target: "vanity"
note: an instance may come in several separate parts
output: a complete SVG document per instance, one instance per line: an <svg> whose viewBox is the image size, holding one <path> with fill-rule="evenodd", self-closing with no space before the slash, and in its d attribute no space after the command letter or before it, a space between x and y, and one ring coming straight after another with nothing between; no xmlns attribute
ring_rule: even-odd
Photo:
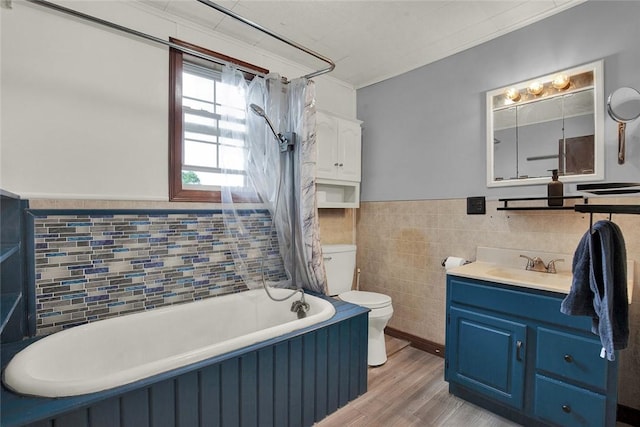
<svg viewBox="0 0 640 427"><path fill-rule="evenodd" d="M524 270L527 260L520 258L521 254L531 257L540 256L546 261L563 258L562 254L551 254L484 248L478 248L477 262L447 270L445 380L449 382L449 391L453 394L523 425L592 426L616 426L618 361L610 362L600 357L601 346L599 338L591 332L591 319L583 316L569 316L560 312L560 304L570 289L572 276L570 272L572 256L564 255L565 262L559 262L557 274ZM628 265L628 277L633 277L633 262Z"/></svg>

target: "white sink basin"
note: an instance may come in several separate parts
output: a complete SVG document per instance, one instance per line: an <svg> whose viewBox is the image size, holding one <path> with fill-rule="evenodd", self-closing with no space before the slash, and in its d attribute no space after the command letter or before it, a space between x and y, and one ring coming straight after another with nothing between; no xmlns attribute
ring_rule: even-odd
<svg viewBox="0 0 640 427"><path fill-rule="evenodd" d="M491 268L486 270L486 275L490 276L501 282L506 282L512 284L522 285L534 288L563 292L568 293L570 289L572 281L572 275L565 273L551 273L531 271L524 269L517 269L502 267Z"/></svg>
<svg viewBox="0 0 640 427"><path fill-rule="evenodd" d="M572 274L567 271L562 271L555 273L549 273L530 271L523 268L516 268L508 267L493 263L476 261L447 271L447 274L464 277L524 287L568 294L571 288L572 280ZM634 264L630 259L627 266L628 282L628 290L629 302L631 303L633 286Z"/></svg>
<svg viewBox="0 0 640 427"><path fill-rule="evenodd" d="M571 288L572 278L571 274L563 272L555 274L531 271L520 269L501 266L493 263L479 262L475 262L449 270L448 274L513 285L562 293L567 294Z"/></svg>
<svg viewBox="0 0 640 427"><path fill-rule="evenodd" d="M508 268L497 267L486 270L486 274L498 278L502 278L510 280L516 280L528 282L533 281L545 281L560 278L563 280L567 280L571 281L571 275L564 273L549 273L524 270L520 270Z"/></svg>
<svg viewBox="0 0 640 427"><path fill-rule="evenodd" d="M572 278L571 268L573 255L568 253L559 253L539 251L530 251L519 249L513 249L477 247L477 261L462 266L447 270L447 274L510 285L568 294L571 288ZM556 274L532 271L525 270L526 263L522 258L523 254L531 258L538 256L545 260L562 259L566 261L555 265L558 271ZM634 285L635 269L635 263L633 259L627 259L628 299L631 304Z"/></svg>

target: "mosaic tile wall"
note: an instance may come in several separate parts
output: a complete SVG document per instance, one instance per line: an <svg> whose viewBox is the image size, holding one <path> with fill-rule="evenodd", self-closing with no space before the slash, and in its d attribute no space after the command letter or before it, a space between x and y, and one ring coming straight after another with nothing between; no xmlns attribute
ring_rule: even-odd
<svg viewBox="0 0 640 427"><path fill-rule="evenodd" d="M226 235L222 211L210 211L201 213L78 215L41 214L33 210L34 220L36 288L36 323L37 335L45 335L70 327L119 315L246 290L246 286L236 273L231 251L238 250L248 265L249 274L260 277L262 265L261 257L266 249L268 253L264 267L268 280L284 279L285 273L277 249L277 239L272 231L270 214L265 210L245 210L237 217L249 234L242 234L237 227L231 236Z"/></svg>

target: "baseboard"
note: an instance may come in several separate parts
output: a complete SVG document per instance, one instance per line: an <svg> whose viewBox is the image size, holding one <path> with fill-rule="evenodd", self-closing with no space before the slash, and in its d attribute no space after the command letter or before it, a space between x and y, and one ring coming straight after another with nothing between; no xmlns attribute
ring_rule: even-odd
<svg viewBox="0 0 640 427"><path fill-rule="evenodd" d="M409 341L411 346L437 356L444 358L445 352L445 346L425 339L390 327L385 327L385 334L397 338Z"/></svg>
<svg viewBox="0 0 640 427"><path fill-rule="evenodd" d="M619 404L617 406L617 421L633 426L640 426L640 410L623 405Z"/></svg>

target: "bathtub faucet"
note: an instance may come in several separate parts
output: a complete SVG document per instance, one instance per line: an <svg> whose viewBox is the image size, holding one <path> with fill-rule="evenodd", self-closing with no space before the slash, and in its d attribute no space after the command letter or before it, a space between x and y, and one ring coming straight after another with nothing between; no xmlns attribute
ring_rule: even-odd
<svg viewBox="0 0 640 427"><path fill-rule="evenodd" d="M306 313L308 312L310 308L309 304L305 302L305 297L304 292L301 288L300 290L301 294L301 299L298 301L294 301L291 306L291 311L297 313L298 320L306 317Z"/></svg>

